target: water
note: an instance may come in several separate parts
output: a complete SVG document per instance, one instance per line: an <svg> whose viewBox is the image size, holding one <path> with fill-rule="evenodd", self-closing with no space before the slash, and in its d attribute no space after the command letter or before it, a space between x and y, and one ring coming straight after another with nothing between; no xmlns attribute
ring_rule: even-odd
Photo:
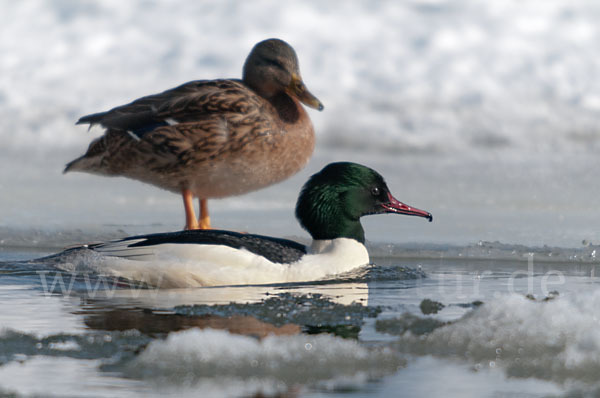
<svg viewBox="0 0 600 398"><path fill-rule="evenodd" d="M181 289L153 289L92 273L78 274L56 271L49 260L24 261L22 253L4 253L0 271L0 310L3 330L0 336L0 383L5 393L48 394L55 396L150 396L175 393L192 396L200 389L216 396L274 395L294 392L303 396L369 395L382 397L399 388L408 396L463 396L467 393L482 397L517 393L538 396L597 393L600 346L597 334L598 263L595 246L577 249L537 248L483 242L469 247L442 247L404 248L400 246L371 245L374 264L337 279L322 282L261 286L239 286ZM449 379L454 387L447 391Z"/></svg>
<svg viewBox="0 0 600 398"><path fill-rule="evenodd" d="M0 32L0 299L0 395L35 396L155 396L167 394L220 396L295 395L304 397L421 396L594 396L600 394L597 277L600 215L598 173L600 82L597 54L599 6L595 2L420 1L291 2L174 2L65 1L1 2ZM326 105L323 113L309 111L317 133L317 149L307 168L285 182L251 194L210 202L214 224L222 228L308 241L292 214L299 189L309 176L331 161L346 160L363 163L381 172L396 198L433 213L435 222L391 215L366 217L363 222L373 265L331 280L302 284L158 290L101 275L60 273L47 261L32 261L74 245L145 233L179 230L184 224L180 197L134 181L79 174L61 175L65 163L81 154L98 131L72 125L78 118L197 78L240 77L242 63L253 44L267 37L282 37L296 48L307 87Z"/></svg>

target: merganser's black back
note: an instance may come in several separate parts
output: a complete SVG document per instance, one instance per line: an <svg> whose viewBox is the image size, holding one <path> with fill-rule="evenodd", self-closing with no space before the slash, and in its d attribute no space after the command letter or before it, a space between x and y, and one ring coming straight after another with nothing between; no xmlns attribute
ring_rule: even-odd
<svg viewBox="0 0 600 398"><path fill-rule="evenodd" d="M250 252L264 257L272 262L285 264L297 261L306 254L306 247L298 242L284 239L252 234L244 234L231 231L221 230L190 230L181 232L160 233L127 237L119 242L135 241L126 247L132 248L139 247L149 247L164 244L192 244L221 245L230 247L236 249L245 249ZM110 245L111 242L104 244L97 244L88 246L92 250ZM114 254L120 257L127 257L126 253L118 254Z"/></svg>

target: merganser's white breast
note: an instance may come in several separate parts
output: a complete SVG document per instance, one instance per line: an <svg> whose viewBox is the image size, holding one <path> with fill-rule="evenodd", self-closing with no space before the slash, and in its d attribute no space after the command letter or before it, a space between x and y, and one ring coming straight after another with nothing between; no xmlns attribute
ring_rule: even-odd
<svg viewBox="0 0 600 398"><path fill-rule="evenodd" d="M165 288L226 285L285 283L320 280L325 277L346 272L369 263L368 253L364 245L353 239L341 238L330 240L316 240L297 261L282 263L271 261L266 257L252 252L244 248L237 248L220 244L164 243L143 246L144 238L110 242L90 248L101 256L95 256L92 264L87 261L88 266L98 272L113 276L121 277Z"/></svg>

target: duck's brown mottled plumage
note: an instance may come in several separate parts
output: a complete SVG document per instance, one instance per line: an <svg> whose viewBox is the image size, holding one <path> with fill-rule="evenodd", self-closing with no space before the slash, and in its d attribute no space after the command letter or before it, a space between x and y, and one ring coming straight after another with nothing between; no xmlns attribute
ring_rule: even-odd
<svg viewBox="0 0 600 398"><path fill-rule="evenodd" d="M241 194L267 186L287 178L301 169L309 159L314 149L314 131L310 120L300 101L321 110L321 103L307 91L301 80L296 57L292 48L283 41L272 39L257 44L246 61L243 80L210 80L193 81L159 94L144 97L106 112L89 115L81 118L78 122L93 125L98 124L106 129L105 134L91 143L86 154L68 164L65 171L81 171L98 174L133 178L178 193L189 191L195 196L204 199Z"/></svg>

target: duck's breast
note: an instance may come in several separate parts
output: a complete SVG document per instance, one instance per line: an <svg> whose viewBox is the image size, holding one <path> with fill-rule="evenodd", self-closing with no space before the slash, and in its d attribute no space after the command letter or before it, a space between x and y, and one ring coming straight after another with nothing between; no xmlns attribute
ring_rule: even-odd
<svg viewBox="0 0 600 398"><path fill-rule="evenodd" d="M286 96L287 99L277 101L276 105L261 99L263 103L255 106L257 110L238 121L239 115L228 115L229 119L222 124L223 137L227 137L219 154L211 157L204 162L198 164L194 172L191 188L199 197L220 197L241 194L268 186L286 179L298 172L307 164L314 150L315 138L313 127L307 113L300 103Z"/></svg>

